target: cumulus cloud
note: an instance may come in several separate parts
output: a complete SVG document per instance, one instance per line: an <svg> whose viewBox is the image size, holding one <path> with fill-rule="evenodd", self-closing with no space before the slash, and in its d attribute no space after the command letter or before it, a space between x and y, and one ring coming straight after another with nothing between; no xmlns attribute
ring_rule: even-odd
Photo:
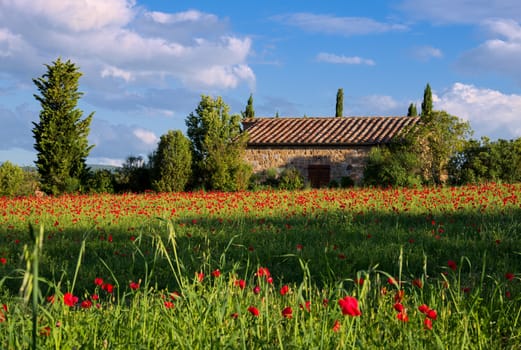
<svg viewBox="0 0 521 350"><path fill-rule="evenodd" d="M356 115L365 115L369 116L374 115L404 115L403 104L395 100L392 96L384 95L367 95L369 96L356 97L353 102L353 108L349 112L349 114Z"/></svg>
<svg viewBox="0 0 521 350"><path fill-rule="evenodd" d="M317 61L322 62L338 64L345 64L364 65L368 65L372 66L376 63L371 59L362 58L357 56L351 56L337 55L329 53L319 53L316 58Z"/></svg>
<svg viewBox="0 0 521 350"><path fill-rule="evenodd" d="M521 7L518 0L497 0L493 1L485 0L475 0L471 1L465 0L403 0L398 7L405 12L414 18L425 20L429 20L438 23L479 23L486 19L493 18L511 18L521 22Z"/></svg>
<svg viewBox="0 0 521 350"><path fill-rule="evenodd" d="M498 137L507 138L516 138L521 137L521 118L518 117L521 110L521 95L513 94L505 94L496 90L481 88L471 85L460 83L456 83L445 91L438 95L433 96L433 100L435 109L444 110L451 114L459 117L470 122L471 126L475 133L475 137L487 136L493 139Z"/></svg>
<svg viewBox="0 0 521 350"><path fill-rule="evenodd" d="M407 29L407 25L399 24L379 22L370 18L362 17L339 17L332 15L324 15L309 13L294 13L275 16L272 19L282 23L296 27L306 31L319 33L340 35L345 36L362 35L387 32L392 31L403 31Z"/></svg>
<svg viewBox="0 0 521 350"><path fill-rule="evenodd" d="M251 38L234 36L227 28L226 20L221 21L214 15L193 10L175 13L150 12L128 0L99 0L77 1L47 0L0 0L0 64L13 74L30 69L31 73L59 55L65 58L70 58L80 65L86 76L104 78L117 77L127 82L132 80L136 83L143 81L173 79L193 87L234 88L243 82L254 84L255 76L246 62L251 50ZM221 72L217 74L193 76L202 69ZM244 75L245 66L251 71ZM17 66L22 68L15 70L8 69Z"/></svg>
<svg viewBox="0 0 521 350"><path fill-rule="evenodd" d="M459 60L458 65L461 70L472 72L481 72L483 71L494 72L514 78L521 85L521 66L519 63L519 57L521 57L521 27L519 23L512 20L496 19L485 21L483 25L489 32L492 37L492 39L486 41L479 46L463 54Z"/></svg>

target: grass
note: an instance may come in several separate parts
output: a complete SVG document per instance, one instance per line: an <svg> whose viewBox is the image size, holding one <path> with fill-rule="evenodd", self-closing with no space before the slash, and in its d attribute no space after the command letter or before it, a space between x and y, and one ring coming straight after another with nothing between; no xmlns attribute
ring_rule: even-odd
<svg viewBox="0 0 521 350"><path fill-rule="evenodd" d="M521 312L520 256L521 208L519 198L521 185L486 185L456 188L321 190L294 192L187 193L165 194L76 196L0 199L0 306L0 347L8 349L41 348L116 349L271 348L386 348L443 349L516 348L521 346L519 319ZM338 301L346 296L355 297L362 314L358 316L345 315ZM423 304L433 311L428 316L418 308ZM31 238L29 224L35 229Z"/></svg>

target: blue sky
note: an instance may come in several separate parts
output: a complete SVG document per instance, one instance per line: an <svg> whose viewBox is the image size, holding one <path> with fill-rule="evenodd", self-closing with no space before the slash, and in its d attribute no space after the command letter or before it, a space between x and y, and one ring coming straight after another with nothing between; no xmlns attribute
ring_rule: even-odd
<svg viewBox="0 0 521 350"><path fill-rule="evenodd" d="M470 122L476 138L484 136L509 139L521 137L521 10L518 0L441 0L351 1L339 0L317 1L249 1L55 0L0 0L0 161L8 160L21 165L31 165L35 158L31 128L38 120L39 106L32 95L38 92L31 80L45 73L45 65L60 57L74 61L83 73L79 90L85 93L79 105L85 114L95 111L89 139L95 146L89 158L90 163L119 164L129 155L146 155L154 149L160 136L171 129L185 130L185 117L196 108L202 94L223 97L233 113L240 113L252 92L256 116L333 116L335 111L335 99L338 88L344 88L344 114L350 116L405 115L410 102L420 105L425 85L429 82L434 92L434 106Z"/></svg>

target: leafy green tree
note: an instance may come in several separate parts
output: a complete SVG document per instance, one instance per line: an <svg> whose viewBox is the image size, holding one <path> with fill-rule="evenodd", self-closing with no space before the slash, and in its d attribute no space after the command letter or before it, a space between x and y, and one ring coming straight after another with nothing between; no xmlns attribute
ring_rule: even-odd
<svg viewBox="0 0 521 350"><path fill-rule="evenodd" d="M433 110L432 92L429 84L427 84L424 90L424 94L422 103L421 107L422 109L421 113L421 117L425 117L429 115Z"/></svg>
<svg viewBox="0 0 521 350"><path fill-rule="evenodd" d="M190 178L192 170L191 168L192 156L190 145L190 141L184 136L182 132L178 130L174 131L170 130L165 134L161 136L156 152L152 155L152 188L157 191L164 192L183 191L185 188Z"/></svg>
<svg viewBox="0 0 521 350"><path fill-rule="evenodd" d="M440 184L444 182L447 174L447 166L449 161L452 156L463 149L469 136L472 132L469 123L461 120L458 117L451 115L444 111L432 111L422 117L420 123L415 126L407 135L408 141L412 146L412 150L419 156L421 167L421 171L424 182L429 183Z"/></svg>
<svg viewBox="0 0 521 350"><path fill-rule="evenodd" d="M409 107L408 108L407 116L414 117L418 116L416 104L410 103Z"/></svg>
<svg viewBox="0 0 521 350"><path fill-rule="evenodd" d="M117 169L115 176L115 181L116 183L115 188L117 192L143 192L151 189L150 170L150 164L147 163L142 156L128 156L121 168Z"/></svg>
<svg viewBox="0 0 521 350"><path fill-rule="evenodd" d="M99 169L92 172L91 173L87 181L87 191L90 193L114 193L115 181L115 175L110 170L104 169Z"/></svg>
<svg viewBox="0 0 521 350"><path fill-rule="evenodd" d="M242 117L245 118L253 118L255 117L255 113L253 105L253 97L251 93L250 96L247 102L247 104L244 112L242 112Z"/></svg>
<svg viewBox="0 0 521 350"><path fill-rule="evenodd" d="M229 108L220 97L214 98L203 95L197 109L189 115L186 120L188 138L191 139L193 172L192 178L193 182L192 186L216 190L240 190L243 185L249 182L243 180L249 177L248 172L249 167L243 161L242 154L246 145L247 135L241 132L241 115L229 115Z"/></svg>
<svg viewBox="0 0 521 350"><path fill-rule="evenodd" d="M69 60L64 62L59 58L51 65L46 65L47 69L46 73L33 81L40 93L34 96L41 106L40 119L38 123L33 122L33 134L35 141L34 147L37 152L36 166L41 179L41 189L47 193L57 194L67 191L76 191L87 176L88 172L86 165L86 159L93 146L88 145L88 136L93 113L82 120L83 112L77 108L78 101L82 95L78 90L81 74L78 67Z"/></svg>
<svg viewBox="0 0 521 350"><path fill-rule="evenodd" d="M11 196L20 195L21 189L24 183L24 172L22 168L13 164L9 160L0 165L0 196Z"/></svg>
<svg viewBox="0 0 521 350"><path fill-rule="evenodd" d="M336 112L335 116L338 117L342 117L343 115L343 100L344 96L343 89L341 88L339 88L337 92L336 99Z"/></svg>

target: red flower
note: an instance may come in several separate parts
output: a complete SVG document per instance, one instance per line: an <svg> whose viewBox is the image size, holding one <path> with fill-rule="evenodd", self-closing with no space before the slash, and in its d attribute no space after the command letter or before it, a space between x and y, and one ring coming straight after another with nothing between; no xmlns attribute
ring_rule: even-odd
<svg viewBox="0 0 521 350"><path fill-rule="evenodd" d="M296 246L296 250L300 252L301 250L302 252L303 246L302 244L301 244L297 244Z"/></svg>
<svg viewBox="0 0 521 350"><path fill-rule="evenodd" d="M342 314L344 315L355 316L359 316L361 315L361 311L359 309L358 302L356 298L350 296L346 296L338 301L340 308L341 306Z"/></svg>
<svg viewBox="0 0 521 350"><path fill-rule="evenodd" d="M453 270L454 271L458 270L457 269L457 265L456 262L452 260L448 260L447 264L449 268Z"/></svg>
<svg viewBox="0 0 521 350"><path fill-rule="evenodd" d="M91 297L91 299L96 301L99 300L99 295L96 294L92 294Z"/></svg>
<svg viewBox="0 0 521 350"><path fill-rule="evenodd" d="M45 326L47 327L42 328L39 333L41 337L42 336L50 336L51 331L51 327L49 326Z"/></svg>
<svg viewBox="0 0 521 350"><path fill-rule="evenodd" d="M102 285L102 289L106 291L108 293L112 293L114 288L113 284L105 283Z"/></svg>
<svg viewBox="0 0 521 350"><path fill-rule="evenodd" d="M55 296L53 295L49 296L46 297L47 302L52 303L50 304L54 304L55 298Z"/></svg>
<svg viewBox="0 0 521 350"><path fill-rule="evenodd" d="M431 309L427 311L426 316L430 319L434 320L437 319L437 314L436 310L432 309Z"/></svg>
<svg viewBox="0 0 521 350"><path fill-rule="evenodd" d="M511 281L515 278L515 274L509 272L505 274L505 278L509 281Z"/></svg>
<svg viewBox="0 0 521 350"><path fill-rule="evenodd" d="M89 300L83 300L81 304L81 308L86 309L90 309L88 308L92 307L92 302Z"/></svg>
<svg viewBox="0 0 521 350"><path fill-rule="evenodd" d="M404 297L405 291L401 289L397 291L394 298L395 302L402 302Z"/></svg>
<svg viewBox="0 0 521 350"><path fill-rule="evenodd" d="M311 301L306 301L304 305L300 304L299 307L300 305L300 309L304 309L305 308L309 313L310 311Z"/></svg>
<svg viewBox="0 0 521 350"><path fill-rule="evenodd" d="M271 277L269 277L266 279L267 283L272 284L273 282L273 278Z"/></svg>
<svg viewBox="0 0 521 350"><path fill-rule="evenodd" d="M395 285L397 284L396 280L392 277L388 277L387 282L389 283L387 284Z"/></svg>
<svg viewBox="0 0 521 350"><path fill-rule="evenodd" d="M270 271L265 267L259 267L259 268L256 275L259 277L261 277L265 276L266 278L270 277Z"/></svg>
<svg viewBox="0 0 521 350"><path fill-rule="evenodd" d="M407 313L406 314L405 310L403 311L398 313L397 315L397 319L403 322L408 322L409 320Z"/></svg>
<svg viewBox="0 0 521 350"><path fill-rule="evenodd" d="M431 309L425 304L423 304L418 307L418 310L424 314L428 314L426 313Z"/></svg>
<svg viewBox="0 0 521 350"><path fill-rule="evenodd" d="M259 316L259 311L256 307L252 306L250 306L249 308L248 306L248 311L254 316Z"/></svg>
<svg viewBox="0 0 521 350"><path fill-rule="evenodd" d="M202 282L205 276L203 272L200 272L196 274L197 278L199 282Z"/></svg>
<svg viewBox="0 0 521 350"><path fill-rule="evenodd" d="M170 301L164 301L164 304L165 308L169 309L173 309L174 307L174 303Z"/></svg>
<svg viewBox="0 0 521 350"><path fill-rule="evenodd" d="M337 320L336 319L332 328L333 332L338 332L340 329L341 325L339 321Z"/></svg>
<svg viewBox="0 0 521 350"><path fill-rule="evenodd" d="M7 263L7 259L5 257L1 257L3 258L0 258L0 264L5 265Z"/></svg>
<svg viewBox="0 0 521 350"><path fill-rule="evenodd" d="M356 278L355 281L355 283L359 285L363 285L365 280L363 279L365 278L359 277L361 278Z"/></svg>
<svg viewBox="0 0 521 350"><path fill-rule="evenodd" d="M422 280L420 279L414 279L412 282L413 286L415 286L421 289L423 286Z"/></svg>
<svg viewBox="0 0 521 350"><path fill-rule="evenodd" d="M231 316L233 319L237 319L239 316L239 314L238 313L235 313L231 314Z"/></svg>
<svg viewBox="0 0 521 350"><path fill-rule="evenodd" d="M237 280L235 281L235 285L239 287L240 289L244 289L246 285L246 281L242 279L241 280Z"/></svg>
<svg viewBox="0 0 521 350"><path fill-rule="evenodd" d="M432 320L429 318L425 318L424 321L424 329L429 330L433 329L432 328Z"/></svg>
<svg viewBox="0 0 521 350"><path fill-rule="evenodd" d="M94 280L94 284L98 286L102 286L103 284L103 279L98 277L99 278L95 278Z"/></svg>
<svg viewBox="0 0 521 350"><path fill-rule="evenodd" d="M78 301L78 297L74 296L73 295L72 293L68 292L64 294L63 297L64 304L70 307L73 307Z"/></svg>
<svg viewBox="0 0 521 350"><path fill-rule="evenodd" d="M129 286L132 290L136 290L139 289L140 285L139 282L130 282Z"/></svg>
<svg viewBox="0 0 521 350"><path fill-rule="evenodd" d="M285 285L281 287L280 292L281 295L286 295L289 291L289 286L287 285Z"/></svg>
<svg viewBox="0 0 521 350"><path fill-rule="evenodd" d="M287 307L282 310L282 316L285 318L292 318L292 309L291 307Z"/></svg>
<svg viewBox="0 0 521 350"><path fill-rule="evenodd" d="M395 303L393 306L394 308L397 312L401 312L405 309L404 308L403 304L402 304L398 302L399 303Z"/></svg>
<svg viewBox="0 0 521 350"><path fill-rule="evenodd" d="M219 277L221 273L219 269L215 269L217 270L212 271L212 273L211 273L214 278L215 278Z"/></svg>
<svg viewBox="0 0 521 350"><path fill-rule="evenodd" d="M260 291L260 286L256 285L253 289L254 290L252 290L254 294L259 294L261 290Z"/></svg>

